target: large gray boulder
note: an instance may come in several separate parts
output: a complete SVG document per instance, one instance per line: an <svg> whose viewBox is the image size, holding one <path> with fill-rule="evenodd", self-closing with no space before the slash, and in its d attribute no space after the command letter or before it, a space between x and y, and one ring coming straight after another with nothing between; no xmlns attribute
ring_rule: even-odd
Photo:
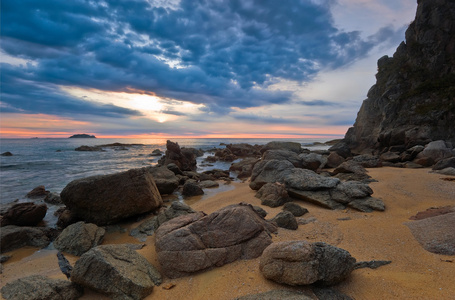
<svg viewBox="0 0 455 300"><path fill-rule="evenodd" d="M237 177L241 179L247 178L251 176L254 165L259 161L259 159L250 157L251 158L246 158L239 162L234 163L230 165L229 171L231 171L237 173Z"/></svg>
<svg viewBox="0 0 455 300"><path fill-rule="evenodd" d="M7 225L9 226L2 227L0 231L0 253L7 252L23 247L28 246L42 248L48 246L51 241L55 238L57 230L52 228L44 227L27 227L23 226Z"/></svg>
<svg viewBox="0 0 455 300"><path fill-rule="evenodd" d="M418 158L423 157L429 158L435 163L443 159L455 156L455 154L452 145L442 140L437 140L439 141L434 141L429 143L426 145L424 150L417 155Z"/></svg>
<svg viewBox="0 0 455 300"><path fill-rule="evenodd" d="M261 187L258 191L255 196L261 200L261 204L271 207L277 207L282 205L289 201L289 196L284 185L279 183L267 183Z"/></svg>
<svg viewBox="0 0 455 300"><path fill-rule="evenodd" d="M151 293L155 285L160 285L162 281L161 276L157 270L142 256L126 245L106 245L96 247L83 254L75 264L71 276L71 281L109 296L114 299L143 299Z"/></svg>
<svg viewBox="0 0 455 300"><path fill-rule="evenodd" d="M337 178L326 177L319 175L313 171L306 169L299 169L295 168L287 171L284 177L284 182L288 189L295 189L303 191L308 191L325 190L335 188L341 181Z"/></svg>
<svg viewBox="0 0 455 300"><path fill-rule="evenodd" d="M134 169L124 172L108 175L94 176L72 181L65 187L61 193L61 199L73 214L85 221L99 225L111 224L126 218L151 211L161 206L163 202L152 175L147 167L140 169Z"/></svg>
<svg viewBox="0 0 455 300"><path fill-rule="evenodd" d="M92 248L99 245L102 241L104 237L105 233L105 229L97 226L97 225L80 221L69 226L64 229L56 239L54 242L54 247L59 250L65 252L78 256L80 256Z"/></svg>
<svg viewBox="0 0 455 300"><path fill-rule="evenodd" d="M292 151L288 150L268 150L263 153L262 158L263 161L272 160L286 160L290 162L297 168L302 168L302 158L296 153Z"/></svg>
<svg viewBox="0 0 455 300"><path fill-rule="evenodd" d="M137 227L131 230L130 235L142 241L146 240L147 236L151 236L159 227L162 224L174 218L182 215L186 215L192 213L197 213L191 207L182 202L178 201L174 201L169 208L163 210L157 215L151 218L144 221Z"/></svg>
<svg viewBox="0 0 455 300"><path fill-rule="evenodd" d="M172 194L176 190L179 185L179 180L175 173L165 166L158 167L151 167L147 169L152 175L155 183L161 195Z"/></svg>
<svg viewBox="0 0 455 300"><path fill-rule="evenodd" d="M263 146L261 150L259 151L262 153L266 152L268 150L286 150L294 152L298 154L300 154L302 150L301 144L296 142L290 142L276 141L272 141Z"/></svg>
<svg viewBox="0 0 455 300"><path fill-rule="evenodd" d="M263 276L268 279L276 282L291 285L307 285L315 283L323 285L332 285L340 282L346 279L354 269L356 265L356 259L351 256L348 251L320 242L311 244L305 241L288 241L274 243L265 249L260 261L260 270Z"/></svg>
<svg viewBox="0 0 455 300"><path fill-rule="evenodd" d="M40 275L33 275L27 277L21 278L7 284L1 289L2 297L7 300L62 300L75 300L80 298L83 294L83 289L78 285L66 280L48 278Z"/></svg>
<svg viewBox="0 0 455 300"><path fill-rule="evenodd" d="M302 164L302 168L311 170L316 171L316 170L324 168L328 161L327 157L324 156L320 154L314 153L310 153L308 154L300 154L299 156L301 159Z"/></svg>
<svg viewBox="0 0 455 300"><path fill-rule="evenodd" d="M442 170L448 168L455 168L455 157L450 157L452 158L448 158L440 160L431 168L434 170Z"/></svg>
<svg viewBox="0 0 455 300"><path fill-rule="evenodd" d="M270 233L276 231L276 226L263 219L250 204L239 204L225 207L209 215L200 212L177 217L161 225L156 232L155 244L159 262L165 275L171 278L186 276L198 271L221 266L239 259L251 259L260 256L265 248L272 243Z"/></svg>
<svg viewBox="0 0 455 300"><path fill-rule="evenodd" d="M252 190L258 190L267 183L283 182L283 174L284 172L294 168L293 164L286 160L269 160L267 161L260 161L254 166L251 178L251 181L249 185Z"/></svg>

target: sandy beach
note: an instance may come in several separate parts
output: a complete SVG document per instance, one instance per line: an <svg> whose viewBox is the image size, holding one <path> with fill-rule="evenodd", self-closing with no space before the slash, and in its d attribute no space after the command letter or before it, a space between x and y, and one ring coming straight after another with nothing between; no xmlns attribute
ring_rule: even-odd
<svg viewBox="0 0 455 300"><path fill-rule="evenodd" d="M375 169L368 169L370 176L379 182L369 184L374 192L373 196L382 199L387 207L384 212L364 213L350 209L339 211L328 210L302 201L294 201L307 209L309 213L298 219L300 224L298 230L294 231L280 228L277 235L273 235L273 241L298 240L306 240L312 242L322 241L349 251L359 261L382 260L391 260L391 264L375 269L362 269L354 270L349 279L333 287L355 299L455 299L455 257L435 254L428 252L416 241L408 227L404 223L411 222L410 217L431 207L455 206L455 181L441 180L447 176L431 173L429 169L405 169L384 167ZM266 280L259 272L259 259L242 260L214 269L191 276L175 279L164 278L162 285L154 288L154 292L145 299L234 299L240 296L278 289L290 289L305 290L305 287L289 287ZM60 271L57 263L56 250L40 250L31 247L20 249L6 254L13 257L3 265L3 273L0 277L1 287L16 279L34 274L39 274L54 278L67 279ZM248 187L248 182L231 184L232 188L220 193L211 193L210 197L194 198L186 202L194 209L203 211L208 214L228 205L243 202L260 205L260 200L254 197L255 192ZM122 243L141 243L126 233L117 230L106 234L103 244ZM159 269L159 265L155 257L154 235L147 239L145 248L137 251ZM109 299L99 294L87 290L81 299ZM262 206L268 213L266 219L270 219L281 211L281 207L273 208ZM67 254L69 260L73 265L78 257ZM126 229L134 228L137 224L121 224Z"/></svg>

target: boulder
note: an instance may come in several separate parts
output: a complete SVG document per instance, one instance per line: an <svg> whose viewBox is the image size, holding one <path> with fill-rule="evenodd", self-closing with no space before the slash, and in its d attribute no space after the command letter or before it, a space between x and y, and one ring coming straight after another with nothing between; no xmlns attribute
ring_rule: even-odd
<svg viewBox="0 0 455 300"><path fill-rule="evenodd" d="M18 299L25 300L40 300L44 299L49 300L75 300L80 298L83 294L83 289L78 285L66 280L48 278L40 275L34 275L22 278L21 278L7 284L1 289L2 297L7 300L14 300Z"/></svg>
<svg viewBox="0 0 455 300"><path fill-rule="evenodd" d="M252 145L245 143L241 143L237 144L232 144L226 145L226 148L229 149L232 154L238 157L259 157L261 154L260 149L263 147L256 145Z"/></svg>
<svg viewBox="0 0 455 300"><path fill-rule="evenodd" d="M48 246L51 241L56 237L57 230L51 228L43 227L27 227L23 226L7 225L9 226L2 227L0 231L0 252L2 253L11 251L22 247L29 246L41 248Z"/></svg>
<svg viewBox="0 0 455 300"><path fill-rule="evenodd" d="M300 154L302 150L301 144L296 142L290 142L276 141L272 141L263 146L261 150L259 151L262 153L266 152L268 150L286 150L294 152L298 154Z"/></svg>
<svg viewBox="0 0 455 300"><path fill-rule="evenodd" d="M171 163L176 164L180 170L185 171L191 171L196 170L197 165L195 152L189 148L185 148L181 149L178 143L173 143L172 141L168 140L166 144L167 149L164 156L159 161L160 165L165 166Z"/></svg>
<svg viewBox="0 0 455 300"><path fill-rule="evenodd" d="M432 159L435 163L443 159L447 158L452 157L455 155L451 144L447 143L442 140L437 140L439 141L433 141L426 145L424 150L420 153L419 153L418 157L426 157Z"/></svg>
<svg viewBox="0 0 455 300"><path fill-rule="evenodd" d="M301 168L303 167L302 162L302 158L296 153L292 151L288 150L268 150L263 153L262 157L262 161L273 160L286 160L293 164L293 166L297 168Z"/></svg>
<svg viewBox="0 0 455 300"><path fill-rule="evenodd" d="M201 188L195 180L187 180L183 186L182 195L185 196L190 197L192 196L203 195L204 193L203 189Z"/></svg>
<svg viewBox="0 0 455 300"><path fill-rule="evenodd" d="M304 214L308 213L308 210L295 203L291 202L287 202L289 203L284 204L283 209L284 211L288 211L292 213L295 217L299 217L304 215Z"/></svg>
<svg viewBox="0 0 455 300"><path fill-rule="evenodd" d="M161 225L156 232L155 244L159 262L165 275L170 278L175 278L189 275L195 272L221 266L239 259L249 259L258 257L267 246L271 244L270 232L276 232L276 226L263 219L250 204L239 204L225 207L209 215L200 212L177 217Z"/></svg>
<svg viewBox="0 0 455 300"><path fill-rule="evenodd" d="M288 241L274 243L265 249L263 254L260 259L260 270L263 276L268 279L276 282L291 285L307 285L315 283L323 285L334 285L346 279L355 268L356 260L345 250L320 242L311 244L305 241Z"/></svg>
<svg viewBox="0 0 455 300"><path fill-rule="evenodd" d="M158 215L151 218L143 222L137 227L131 230L130 235L137 238L142 241L146 240L147 236L151 236L159 227L162 224L176 217L193 213L197 213L191 207L182 202L178 201L174 201L169 208L162 210Z"/></svg>
<svg viewBox="0 0 455 300"><path fill-rule="evenodd" d="M59 250L65 252L78 256L80 256L92 248L99 245L102 241L105 233L105 229L98 226L94 224L86 223L80 221L65 228L57 238L54 242L54 247Z"/></svg>
<svg viewBox="0 0 455 300"><path fill-rule="evenodd" d="M80 151L97 152L105 152L105 150L101 148L103 147L97 146L91 146L83 145L74 149L76 150L74 151Z"/></svg>
<svg viewBox="0 0 455 300"><path fill-rule="evenodd" d="M381 160L376 156L365 154L363 155L358 155L353 157L352 160L352 161L361 165L362 167L367 168L372 168L381 167L382 165Z"/></svg>
<svg viewBox="0 0 455 300"><path fill-rule="evenodd" d="M455 168L455 157L451 157L451 158L442 159L437 162L432 168L434 170L442 170L446 168Z"/></svg>
<svg viewBox="0 0 455 300"><path fill-rule="evenodd" d="M329 147L329 151L334 152L335 152L340 156L346 159L347 158L352 156L352 154L350 148L346 142L345 141L341 141L337 143L330 148Z"/></svg>
<svg viewBox="0 0 455 300"><path fill-rule="evenodd" d="M304 191L296 189L288 189L288 192L291 197L298 199L315 204L322 207L335 210L336 209L345 209L345 205L342 204L332 199L330 192L329 190L323 191Z"/></svg>
<svg viewBox="0 0 455 300"><path fill-rule="evenodd" d="M155 149L155 151L154 149L150 155L151 156L159 156L163 155L163 152L159 149Z"/></svg>
<svg viewBox="0 0 455 300"><path fill-rule="evenodd" d="M0 154L2 156L13 156L13 154L11 152L7 151L8 152L4 152Z"/></svg>
<svg viewBox="0 0 455 300"><path fill-rule="evenodd" d="M284 185L279 183L267 183L261 187L258 191L255 196L261 200L261 204L271 207L276 207L280 206L289 201L289 196Z"/></svg>
<svg viewBox="0 0 455 300"><path fill-rule="evenodd" d="M143 299L151 293L155 285L160 285L162 281L161 274L142 256L126 245L104 245L93 248L84 254L75 263L71 276L71 281L106 295L114 299Z"/></svg>
<svg viewBox="0 0 455 300"><path fill-rule="evenodd" d="M382 154L381 155L380 157L381 161L393 163L399 162L401 159L401 157L399 153L393 152L386 152Z"/></svg>
<svg viewBox="0 0 455 300"><path fill-rule="evenodd" d="M272 290L270 291L256 294L252 294L244 296L237 298L234 299L237 300L275 300L279 299L288 300L313 300L315 299L313 295L304 293L300 291L288 290Z"/></svg>
<svg viewBox="0 0 455 300"><path fill-rule="evenodd" d="M39 204L39 205L29 202L27 203L17 203L10 207L2 217L1 222L1 226L13 225L24 226L35 226L42 221L46 214L48 208L47 208L46 204Z"/></svg>
<svg viewBox="0 0 455 300"><path fill-rule="evenodd" d="M334 151L328 155L327 160L326 167L331 168L335 168L345 161L345 159Z"/></svg>
<svg viewBox="0 0 455 300"><path fill-rule="evenodd" d="M46 191L44 186L42 185L35 187L34 189L27 193L26 197L29 198L36 198L45 197L48 193L49 195L49 191Z"/></svg>
<svg viewBox="0 0 455 300"><path fill-rule="evenodd" d="M204 180L199 183L199 186L204 189L205 188L215 188L219 187L219 183L215 181L211 180Z"/></svg>
<svg viewBox="0 0 455 300"><path fill-rule="evenodd" d="M99 225L111 224L126 218L151 211L161 206L163 202L160 194L155 184L153 176L149 171L149 167L140 169L134 169L124 172L108 175L102 175L89 177L72 181L65 187L61 193L61 198L65 205L78 217L85 221Z"/></svg>
<svg viewBox="0 0 455 300"><path fill-rule="evenodd" d="M166 167L176 175L183 175L183 173L178 166L175 163L171 163L166 166Z"/></svg>
<svg viewBox="0 0 455 300"><path fill-rule="evenodd" d="M265 218L267 215L268 214L262 207L258 206L253 206L253 209L263 218Z"/></svg>
<svg viewBox="0 0 455 300"><path fill-rule="evenodd" d="M55 205L59 205L64 203L62 202L59 194L58 193L50 192L49 195L48 193L44 199L44 202Z"/></svg>
<svg viewBox="0 0 455 300"><path fill-rule="evenodd" d="M300 154L299 157L301 158L302 168L311 170L316 171L316 170L324 168L328 160L327 157L324 156L320 154L314 153L311 153L307 154Z"/></svg>
<svg viewBox="0 0 455 300"><path fill-rule="evenodd" d="M452 212L435 216L415 221L405 223L409 228L415 238L425 250L433 253L445 255L455 255L455 229L455 212Z"/></svg>
<svg viewBox="0 0 455 300"><path fill-rule="evenodd" d="M252 190L258 190L267 183L282 182L283 180L283 172L294 168L293 164L286 160L269 160L267 161L260 161L254 166L251 178L251 181L249 185Z"/></svg>
<svg viewBox="0 0 455 300"><path fill-rule="evenodd" d="M155 183L161 195L171 194L178 188L179 184L179 180L174 171L176 171L175 168L170 170L169 165L174 165L179 170L175 164L169 164L166 168L165 166L155 167L151 167L147 169L152 175Z"/></svg>
<svg viewBox="0 0 455 300"><path fill-rule="evenodd" d="M362 175L366 175L367 172L365 168L359 163L355 161L351 160L344 162L336 168L333 172L334 175L341 173L353 173Z"/></svg>
<svg viewBox="0 0 455 300"><path fill-rule="evenodd" d="M437 170L433 171L433 172L444 175L455 176L455 168L453 167L447 167L449 168L445 168L441 170Z"/></svg>
<svg viewBox="0 0 455 300"><path fill-rule="evenodd" d="M251 176L254 165L260 160L256 158L246 158L241 161L236 163L234 163L230 166L229 171L231 171L237 173L237 177L241 179L247 178Z"/></svg>
<svg viewBox="0 0 455 300"><path fill-rule="evenodd" d="M340 182L340 180L336 178L326 177L319 175L313 171L306 169L298 169L294 168L289 170L285 172L285 176L284 181L287 189L295 189L303 191L308 191L325 190L335 188Z"/></svg>
<svg viewBox="0 0 455 300"><path fill-rule="evenodd" d="M281 211L283 212L279 212L273 219L269 220L274 223L279 227L292 230L296 230L298 229L298 225L297 221L295 217L291 212L287 211Z"/></svg>

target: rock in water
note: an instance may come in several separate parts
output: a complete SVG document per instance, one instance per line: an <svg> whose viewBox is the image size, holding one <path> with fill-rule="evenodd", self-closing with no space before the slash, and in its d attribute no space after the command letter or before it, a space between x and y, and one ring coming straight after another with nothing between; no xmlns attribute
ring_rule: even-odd
<svg viewBox="0 0 455 300"><path fill-rule="evenodd" d="M44 300L42 299L50 300L75 300L80 298L83 293L83 289L78 286L78 285L68 281L57 279L52 279L39 275L34 275L19 279L5 285L1 290L3 298L7 300Z"/></svg>
<svg viewBox="0 0 455 300"><path fill-rule="evenodd" d="M356 259L351 256L348 251L320 242L311 244L305 241L287 241L283 242L274 243L265 249L260 261L260 270L264 277L277 282L292 285L307 285L315 283L326 285L332 285L340 282L347 278L356 265Z"/></svg>
<svg viewBox="0 0 455 300"><path fill-rule="evenodd" d="M30 202L26 203L18 203L9 208L6 213L2 217L1 226L11 225L26 226L35 226L42 221L46 214L48 208L47 208L46 204L42 204L38 205Z"/></svg>
<svg viewBox="0 0 455 300"><path fill-rule="evenodd" d="M143 299L151 293L155 285L160 285L162 280L161 276L155 268L142 256L126 245L105 245L96 247L83 254L79 260L75 263L71 277L71 281L109 296L115 299Z"/></svg>
<svg viewBox="0 0 455 300"><path fill-rule="evenodd" d="M272 242L269 232L276 232L276 226L266 221L248 204L239 204L225 207L209 215L200 212L177 217L161 225L156 232L156 240L155 244L159 262L165 275L171 278L182 277L198 271L221 266L239 259L249 259L259 257L263 250Z"/></svg>
<svg viewBox="0 0 455 300"><path fill-rule="evenodd" d="M105 229L97 226L97 225L80 221L65 228L57 238L54 242L54 247L59 250L78 256L79 256L101 243L104 237Z"/></svg>
<svg viewBox="0 0 455 300"><path fill-rule="evenodd" d="M151 211L161 206L163 202L160 194L156 186L152 175L146 167L139 169L134 169L124 172L108 175L94 176L72 181L65 187L61 193L61 198L63 202L76 216L88 222L102 225L114 223L125 218Z"/></svg>

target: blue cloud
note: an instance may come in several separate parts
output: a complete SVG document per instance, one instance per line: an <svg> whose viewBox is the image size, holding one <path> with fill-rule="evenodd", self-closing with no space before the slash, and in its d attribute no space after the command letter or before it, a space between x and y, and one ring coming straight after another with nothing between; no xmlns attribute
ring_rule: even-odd
<svg viewBox="0 0 455 300"><path fill-rule="evenodd" d="M319 71L342 67L365 55L376 45L394 42L397 35L392 28L386 27L364 41L358 32L343 32L337 29L332 18L331 9L334 1L252 0L209 1L201 0L183 0L174 8L157 7L147 0L121 1L91 1L87 0L67 1L3 0L1 21L2 49L10 55L31 60L33 64L22 66L9 66L2 71L6 80L8 95L1 100L18 109L55 111L73 109L83 112L90 105L60 91L55 85L73 86L111 91L147 91L163 97L205 105L208 112L227 115L234 107L243 108L285 103L292 100L292 91L273 91L265 89L278 78L303 82L311 80ZM136 114L138 112L93 104L96 113L104 111L110 116ZM37 88L36 92L48 93L45 102L43 97L30 97L31 87ZM15 89L20 83L27 86L22 89ZM20 80L28 80L26 85Z"/></svg>

